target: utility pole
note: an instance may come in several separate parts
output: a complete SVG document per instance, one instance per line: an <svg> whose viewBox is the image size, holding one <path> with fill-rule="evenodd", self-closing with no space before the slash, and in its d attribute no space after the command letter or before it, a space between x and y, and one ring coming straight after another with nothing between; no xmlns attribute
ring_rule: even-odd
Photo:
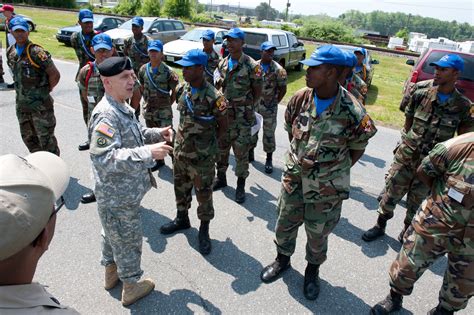
<svg viewBox="0 0 474 315"><path fill-rule="evenodd" d="M268 3L269 4L269 8L268 8L266 16L267 20L269 20L269 18L271 7L271 0L269 0Z"/></svg>
<svg viewBox="0 0 474 315"><path fill-rule="evenodd" d="M288 21L288 18L289 8L291 5L289 1L290 0L287 0L286 10L285 17L285 21L289 22Z"/></svg>

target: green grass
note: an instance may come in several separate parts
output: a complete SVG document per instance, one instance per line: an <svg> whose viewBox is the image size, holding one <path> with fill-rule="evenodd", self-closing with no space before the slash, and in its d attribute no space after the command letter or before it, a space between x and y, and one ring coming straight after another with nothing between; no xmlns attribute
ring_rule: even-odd
<svg viewBox="0 0 474 315"><path fill-rule="evenodd" d="M402 95L403 84L410 72L410 66L405 64L406 58L374 53L373 58L379 60L380 64L375 66L375 71L371 86L369 90L366 108L373 119L382 124L399 128L403 125L404 115L400 112L398 108ZM43 46L55 58L70 60L76 61L76 57L73 49L57 41L55 36L59 28L76 24L77 18L77 14L73 12L66 12L40 9L18 8L18 13L28 15L34 20L37 25L37 31L31 33L30 37L32 41ZM285 105L295 92L305 86L305 71L288 70L288 82L287 93L283 100ZM305 44L306 50L306 56L310 56L315 48L315 44ZM174 69L182 80L182 69L175 67Z"/></svg>

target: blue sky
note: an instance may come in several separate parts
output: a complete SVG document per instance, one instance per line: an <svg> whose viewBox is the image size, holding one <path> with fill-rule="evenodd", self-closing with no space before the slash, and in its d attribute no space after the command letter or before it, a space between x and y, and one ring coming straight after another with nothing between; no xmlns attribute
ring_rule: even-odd
<svg viewBox="0 0 474 315"><path fill-rule="evenodd" d="M474 25L474 0L451 0L447 1L435 0L413 0L409 1L403 0L325 0L290 0L291 5L290 9L290 13L297 14L295 13L312 14L324 13L335 17L351 9L358 10L364 12L370 12L376 10L380 10L388 12L401 12L430 17L437 18L441 20L464 22ZM260 3L269 1L253 0L212 0L213 5L218 3L238 5L239 4L244 7L255 7ZM287 0L271 0L271 6L279 11L283 11L286 6ZM210 0L200 0L201 3L210 3Z"/></svg>

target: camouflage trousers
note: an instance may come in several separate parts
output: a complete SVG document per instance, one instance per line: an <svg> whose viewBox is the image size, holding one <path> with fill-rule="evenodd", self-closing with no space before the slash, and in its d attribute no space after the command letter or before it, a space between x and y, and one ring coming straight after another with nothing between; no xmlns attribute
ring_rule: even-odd
<svg viewBox="0 0 474 315"><path fill-rule="evenodd" d="M83 119L87 127L89 120L91 111L89 111L89 103L87 99L88 98L84 98L79 89L80 102L81 102L83 117Z"/></svg>
<svg viewBox="0 0 474 315"><path fill-rule="evenodd" d="M418 212L412 224L405 234L403 246L396 259L392 264L389 271L391 288L396 292L403 295L411 294L414 284L431 265L437 259L447 254L448 258L448 264L438 298L441 305L448 310L457 311L465 308L469 300L474 294L474 239L470 240L464 245L461 240L464 233L464 227L461 231L461 239L456 236L456 228L451 228L432 214L428 209Z"/></svg>
<svg viewBox="0 0 474 315"><path fill-rule="evenodd" d="M276 148L275 136L275 132L277 124L277 116L278 104L274 104L268 107L261 103L258 108L257 112L262 115L263 119L263 148L264 152L269 153L273 153ZM258 138L258 133L252 136L251 148L255 148L257 146Z"/></svg>
<svg viewBox="0 0 474 315"><path fill-rule="evenodd" d="M430 189L416 177L416 170L419 163L417 163L410 165L405 165L396 161L392 163L385 181L385 192L379 204L378 214L388 220L393 217L395 208L406 193L407 195L407 212L404 222L409 225L419 207L428 194Z"/></svg>
<svg viewBox="0 0 474 315"><path fill-rule="evenodd" d="M218 173L225 174L229 164L230 149L233 149L236 161L235 176L246 178L249 176L249 166L248 153L250 148L251 134L251 127L250 120L236 119L230 123L226 136L219 141L219 158L217 162L217 169Z"/></svg>
<svg viewBox="0 0 474 315"><path fill-rule="evenodd" d="M102 255L101 264L105 266L109 265L115 262L117 266L118 277L124 282L137 282L143 274L141 267L142 241L143 233L139 209L140 205L136 204L118 207L105 204L98 203L98 211L102 226Z"/></svg>
<svg viewBox="0 0 474 315"><path fill-rule="evenodd" d="M21 136L30 153L40 151L47 151L55 154L59 156L60 152L56 138L54 134L54 130L56 125L56 121L54 113L54 101L50 95L38 109L25 109L18 105L17 106L16 112L19 123Z"/></svg>
<svg viewBox="0 0 474 315"><path fill-rule="evenodd" d="M286 256L291 256L295 250L297 235L299 227L304 223L307 236L306 253L306 260L312 264L320 265L327 259L328 237L339 221L341 213L342 201L340 199L318 203L305 203L303 199L303 192L300 184L297 189L290 194L282 187L277 207L279 213L276 226L276 235L275 242L278 253L282 254Z"/></svg>
<svg viewBox="0 0 474 315"><path fill-rule="evenodd" d="M143 114L146 124L148 128L160 127L160 128L172 125L173 121L173 115L171 105L169 107L155 108L149 108L145 102L144 107Z"/></svg>
<svg viewBox="0 0 474 315"><path fill-rule="evenodd" d="M173 163L174 181L174 187L177 209L178 212L183 212L187 213L189 208L191 207L192 195L192 189L194 187L198 203L197 214L199 219L203 221L209 221L214 218L214 212L212 196L212 185L215 174L215 171L212 163L208 163L201 165L197 165L197 163L188 159L179 159L175 158Z"/></svg>

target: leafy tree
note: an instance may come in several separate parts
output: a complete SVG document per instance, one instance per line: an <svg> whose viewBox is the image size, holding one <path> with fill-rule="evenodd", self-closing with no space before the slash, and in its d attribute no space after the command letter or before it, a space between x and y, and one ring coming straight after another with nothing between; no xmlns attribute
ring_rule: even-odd
<svg viewBox="0 0 474 315"><path fill-rule="evenodd" d="M175 17L179 17L190 18L192 13L192 1L190 0L166 0L165 3L164 7L164 11L167 16Z"/></svg>
<svg viewBox="0 0 474 315"><path fill-rule="evenodd" d="M115 7L114 11L116 14L127 15L135 15L137 14L141 7L141 1L139 0L120 0L120 1L116 7Z"/></svg>
<svg viewBox="0 0 474 315"><path fill-rule="evenodd" d="M364 43L364 39L354 36L354 30L351 28L338 21L331 21L313 21L304 25L301 29L300 34L304 37L308 37L325 40L340 41L350 43Z"/></svg>
<svg viewBox="0 0 474 315"><path fill-rule="evenodd" d="M159 0L143 0L142 6L138 12L139 15L144 16L148 16L159 17L161 12L161 1Z"/></svg>
<svg viewBox="0 0 474 315"><path fill-rule="evenodd" d="M275 9L271 8L268 3L264 2L261 2L255 9L258 21L265 20L273 20L277 17L278 13L279 12Z"/></svg>
<svg viewBox="0 0 474 315"><path fill-rule="evenodd" d="M22 1L10 1L13 3L24 3L33 5L44 6L54 7L63 8L74 8L76 5L75 0L24 0Z"/></svg>
<svg viewBox="0 0 474 315"><path fill-rule="evenodd" d="M394 35L399 38L403 38L406 44L408 40L408 37L409 33L407 28L402 28L404 29L401 29Z"/></svg>

